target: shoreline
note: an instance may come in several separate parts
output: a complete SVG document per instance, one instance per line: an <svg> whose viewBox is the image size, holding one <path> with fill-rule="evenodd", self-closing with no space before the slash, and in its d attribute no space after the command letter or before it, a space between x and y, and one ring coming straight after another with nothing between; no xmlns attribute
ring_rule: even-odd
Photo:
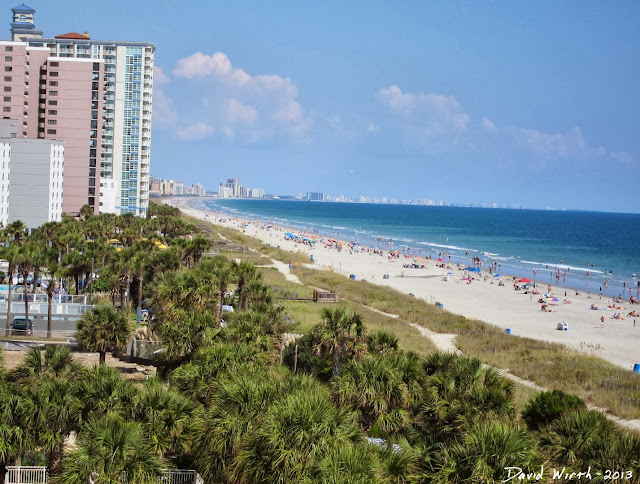
<svg viewBox="0 0 640 484"><path fill-rule="evenodd" d="M630 298L632 295L640 299L640 280L632 273L635 269L631 267L627 277L623 276L619 267L616 274L595 264L578 262L565 262L561 259L555 262L549 262L549 256L538 259L528 259L519 255L495 254L485 247L476 248L453 245L449 240L436 242L419 241L400 237L392 238L392 234L345 227L338 225L328 226L318 222L308 222L298 219L285 220L273 215L263 216L237 212L230 208L210 207L205 203L206 199L199 197L178 202L200 210L218 212L230 218L239 218L290 227L301 232L309 232L354 243L397 249L426 258L430 254L437 259L440 253L451 257L451 262L469 266L473 257L480 257L485 265L495 264L497 272L530 279L540 284L557 286L567 290L576 290L598 296Z"/></svg>
<svg viewBox="0 0 640 484"><path fill-rule="evenodd" d="M388 286L407 294L412 294L431 303L441 303L445 309L469 318L481 320L505 330L509 329L511 334L563 344L580 352L601 357L625 369L631 370L640 361L640 317L635 317L637 327L634 327L634 317L626 315L632 310L640 311L640 305L626 302L613 304L611 297L590 295L565 287L551 285L551 298L543 298L549 311L542 312L539 300L549 289L546 283L539 283L536 288L540 295L515 289L512 276L494 277L483 269L479 274L457 269L453 263L450 268L436 267L436 261L422 258L415 261L416 254L403 254L390 258L386 248L380 253L350 249L347 240L343 244L327 243L328 238L309 233L309 241L304 244L285 239L285 233L292 231L276 224L245 220L190 206L187 200L172 199L172 203L188 214L205 221L242 231L247 236L256 238L267 244L292 252L309 254L309 264L318 269L331 270L379 285ZM568 331L558 331L558 324L568 324ZM407 268L404 264L417 264L426 268ZM616 320L611 317L618 313L625 319ZM599 310L589 309L593 303ZM315 237L316 243L311 243L311 237Z"/></svg>

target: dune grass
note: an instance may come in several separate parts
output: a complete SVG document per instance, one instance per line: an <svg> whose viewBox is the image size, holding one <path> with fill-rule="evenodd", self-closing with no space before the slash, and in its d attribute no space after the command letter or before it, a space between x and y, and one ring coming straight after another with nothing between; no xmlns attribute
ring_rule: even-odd
<svg viewBox="0 0 640 484"><path fill-rule="evenodd" d="M503 330L481 321L468 319L454 314L414 297L406 295L393 289L353 280L339 274L305 268L293 269L303 283L329 290L348 296L349 300L363 304L391 314L397 314L403 319L423 326L437 332L457 334L456 344L465 354L477 357L483 362L499 368L505 368L521 378L529 380L549 389L557 389L576 394L592 404L609 409L614 414L623 418L640 418L640 377L598 357L582 354L561 345L512 335L507 337Z"/></svg>
<svg viewBox="0 0 640 484"><path fill-rule="evenodd" d="M190 223L199 226L204 226L209 229L205 234L214 240L225 240L230 241L247 248L252 249L269 258L278 260L285 263L294 263L299 264L309 262L310 257L309 254L296 253L284 250L277 247L262 243L260 240L253 237L247 236L238 229L230 228L215 224L210 221L203 221L194 217L189 216L182 213L182 217ZM232 252L227 257L242 259L242 253ZM266 265L262 263L258 265Z"/></svg>

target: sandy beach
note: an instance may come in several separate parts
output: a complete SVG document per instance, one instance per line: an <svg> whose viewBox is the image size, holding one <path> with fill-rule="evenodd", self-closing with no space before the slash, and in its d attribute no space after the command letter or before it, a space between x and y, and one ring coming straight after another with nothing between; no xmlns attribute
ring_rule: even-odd
<svg viewBox="0 0 640 484"><path fill-rule="evenodd" d="M497 326L516 335L565 344L570 348L601 357L631 371L636 363L640 363L640 317L628 316L633 310L640 312L640 304L630 304L628 298L621 303L614 303L610 297L582 294L570 289L554 287L549 291L547 284L538 284L535 290L540 294L531 294L531 287L515 290L513 278L508 276L494 277L484 270L478 274L452 266L438 267L441 263L435 260L415 259L413 255L399 253L391 257L388 251L373 252L372 247L353 249L349 245L314 234L307 234L271 224L234 218L218 213L202 211L189 206L185 199L175 199L170 202L188 214L203 220L244 231L245 235L257 238L265 243L289 251L309 254L309 264L318 269L331 270L376 284L388 286L423 299L430 303L441 303L445 309L469 318L475 318ZM301 239L288 240L287 232L298 234ZM557 329L561 323L566 323L567 331ZM404 267L416 263L420 268ZM612 318L618 312L623 319ZM547 311L540 309L544 301ZM305 236L310 240L303 244Z"/></svg>

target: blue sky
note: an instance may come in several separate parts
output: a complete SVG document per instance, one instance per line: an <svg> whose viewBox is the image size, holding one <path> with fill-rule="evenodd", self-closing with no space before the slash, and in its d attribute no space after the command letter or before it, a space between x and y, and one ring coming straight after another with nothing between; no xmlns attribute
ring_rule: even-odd
<svg viewBox="0 0 640 484"><path fill-rule="evenodd" d="M70 0L59 2L35 0L26 3L36 9L36 24L48 35L88 30L92 38L149 41L157 44L152 145L152 176L198 182L213 191L225 177L238 177L244 186L264 188L267 193L290 194L317 190L336 195L434 199L460 203L496 203L537 208L551 207L640 212L640 1L565 1L407 1L241 2L146 0L137 2L110 0L110 10L93 2ZM4 2L8 24L11 8L20 2Z"/></svg>

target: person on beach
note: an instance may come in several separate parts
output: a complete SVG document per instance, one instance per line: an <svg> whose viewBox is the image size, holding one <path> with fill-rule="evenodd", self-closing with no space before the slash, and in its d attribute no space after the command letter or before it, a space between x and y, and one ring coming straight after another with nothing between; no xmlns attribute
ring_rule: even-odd
<svg viewBox="0 0 640 484"><path fill-rule="evenodd" d="M605 327L604 326L604 322L605 320L604 316L601 316L601 320L600 318L601 324L601 328Z"/></svg>

